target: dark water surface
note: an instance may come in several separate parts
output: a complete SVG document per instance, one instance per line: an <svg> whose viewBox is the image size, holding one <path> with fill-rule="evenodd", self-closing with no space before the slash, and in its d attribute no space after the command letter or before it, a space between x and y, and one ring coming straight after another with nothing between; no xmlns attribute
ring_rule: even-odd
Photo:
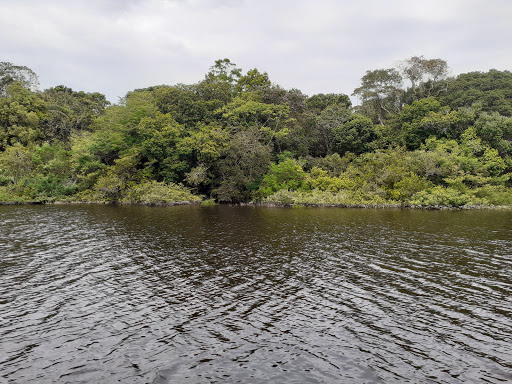
<svg viewBox="0 0 512 384"><path fill-rule="evenodd" d="M196 207L20 206L0 208L0 383L497 383L512 382L512 212L492 211L432 211L329 209L271 209L248 207Z"/></svg>

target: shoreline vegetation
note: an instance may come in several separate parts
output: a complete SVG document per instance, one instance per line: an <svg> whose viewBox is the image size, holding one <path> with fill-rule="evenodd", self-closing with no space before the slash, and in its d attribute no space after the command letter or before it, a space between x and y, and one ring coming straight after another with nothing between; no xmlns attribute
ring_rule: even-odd
<svg viewBox="0 0 512 384"><path fill-rule="evenodd" d="M414 205L394 203L376 204L359 204L325 203L318 202L310 203L261 202L231 203L218 203L213 200L191 201L175 201L131 202L107 201L64 200L55 200L51 201L43 200L32 200L30 201L0 201L0 206L27 205L95 205L124 206L139 206L162 207L193 205L207 207L220 205L243 206L247 206L271 208L346 208L369 209L408 209L431 210L512 210L512 205L495 205L477 204L459 206L439 205Z"/></svg>
<svg viewBox="0 0 512 384"><path fill-rule="evenodd" d="M415 56L398 63L397 68L368 70L353 94L360 103L354 107L348 95L331 93L308 96L297 89L284 89L271 81L267 73L254 68L245 73L228 59L217 60L201 82L194 84L160 85L132 91L112 106L101 93L77 92L63 85L39 91L37 74L27 67L0 61L0 204L51 204L82 203L132 205L233 204L275 207L329 207L451 209L512 209L512 72L505 71L472 72L450 77L447 62Z"/></svg>

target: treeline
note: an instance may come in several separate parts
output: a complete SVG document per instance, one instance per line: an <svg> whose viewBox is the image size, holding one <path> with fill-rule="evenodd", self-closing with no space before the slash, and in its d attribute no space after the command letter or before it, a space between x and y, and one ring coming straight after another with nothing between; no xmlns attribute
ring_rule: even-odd
<svg viewBox="0 0 512 384"><path fill-rule="evenodd" d="M166 203L208 200L236 203L249 201L291 204L386 205L425 206L512 205L512 73L508 71L471 72L451 78L445 60L413 57L392 68L367 71L354 93L360 104L354 107L345 94L319 94L308 96L297 89L286 90L272 83L267 73L254 69L244 72L228 59L216 61L202 81L191 85L161 85L129 92L117 105L111 105L101 93L77 92L63 85L38 92L37 75L28 68L0 62L0 202L44 201L94 201L128 203Z"/></svg>

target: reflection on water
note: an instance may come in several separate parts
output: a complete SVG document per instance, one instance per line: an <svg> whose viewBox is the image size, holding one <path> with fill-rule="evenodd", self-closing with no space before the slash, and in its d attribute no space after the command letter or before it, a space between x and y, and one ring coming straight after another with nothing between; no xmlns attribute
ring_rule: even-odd
<svg viewBox="0 0 512 384"><path fill-rule="evenodd" d="M11 383L290 383L501 383L512 379L512 212L321 209L271 209L248 207L195 207L22 206L0 208L0 377Z"/></svg>

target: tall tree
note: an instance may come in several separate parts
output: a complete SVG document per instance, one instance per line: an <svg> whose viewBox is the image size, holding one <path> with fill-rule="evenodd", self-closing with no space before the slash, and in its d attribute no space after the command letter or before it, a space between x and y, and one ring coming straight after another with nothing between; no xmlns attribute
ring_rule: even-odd
<svg viewBox="0 0 512 384"><path fill-rule="evenodd" d="M307 107L319 113L328 107L332 105L338 104L342 104L349 109L352 105L350 98L344 94L336 94L332 93L328 94L319 93L321 94L316 94L308 98L306 102Z"/></svg>
<svg viewBox="0 0 512 384"><path fill-rule="evenodd" d="M261 92L271 86L271 82L267 72L262 73L256 69L249 70L246 75L240 77L237 82L237 89L239 93L243 92L252 91L252 92L257 91Z"/></svg>
<svg viewBox="0 0 512 384"><path fill-rule="evenodd" d="M354 90L353 95L357 96L362 102L358 108L359 112L369 117L376 123L383 125L387 116L392 113L396 113L400 111L401 107L400 97L402 92L402 77L396 69L391 68L389 69L380 69L367 72L361 79L362 85Z"/></svg>
<svg viewBox="0 0 512 384"><path fill-rule="evenodd" d="M326 155L332 153L333 139L332 131L350 121L351 111L342 103L338 104L333 104L323 109L319 116L316 117L316 127L315 134L316 142L315 155L325 156Z"/></svg>
<svg viewBox="0 0 512 384"><path fill-rule="evenodd" d="M236 67L236 64L231 62L228 58L216 60L214 65L210 67L210 71L206 74L205 79L206 81L213 82L219 81L228 83L233 85L239 80L242 75L241 69Z"/></svg>
<svg viewBox="0 0 512 384"><path fill-rule="evenodd" d="M34 71L29 68L25 66L18 66L13 64L9 62L0 62L0 96L6 96L7 91L7 87L11 84L15 82L20 82L23 87L30 90L36 90L39 85L38 77Z"/></svg>
<svg viewBox="0 0 512 384"><path fill-rule="evenodd" d="M457 109L463 107L468 107L490 113L497 112L502 115L512 117L512 71L500 71L493 69L487 72L471 72L459 75L452 81L450 81L446 94L441 99L442 104L448 105L453 109Z"/></svg>
<svg viewBox="0 0 512 384"><path fill-rule="evenodd" d="M260 180L267 170L271 159L271 149L270 145L265 145L261 143L261 132L255 129L248 129L250 130L240 131L234 135L225 151L225 156L216 163L216 170L220 184L213 192L219 201L232 202L238 203L250 200L252 191L258 190Z"/></svg>
<svg viewBox="0 0 512 384"><path fill-rule="evenodd" d="M106 100L105 96L97 92L93 93L77 92L66 86L61 85L45 90L41 95L48 105L46 118L42 123L47 140L55 140L68 141L70 136L74 133L89 129L95 118L99 117L104 113L106 108L110 103Z"/></svg>
<svg viewBox="0 0 512 384"><path fill-rule="evenodd" d="M425 97L438 96L441 91L445 91L447 86L447 80L449 73L449 68L446 61L441 59L427 59L423 56L414 56L401 62L399 66L403 75L411 82L411 95L414 100L406 100L408 103Z"/></svg>
<svg viewBox="0 0 512 384"><path fill-rule="evenodd" d="M0 97L0 150L4 150L7 146L19 143L26 145L32 144L40 142L43 138L41 130L41 121L44 119L46 110L46 103L36 94L23 87L20 82L15 82L6 87L6 97Z"/></svg>

